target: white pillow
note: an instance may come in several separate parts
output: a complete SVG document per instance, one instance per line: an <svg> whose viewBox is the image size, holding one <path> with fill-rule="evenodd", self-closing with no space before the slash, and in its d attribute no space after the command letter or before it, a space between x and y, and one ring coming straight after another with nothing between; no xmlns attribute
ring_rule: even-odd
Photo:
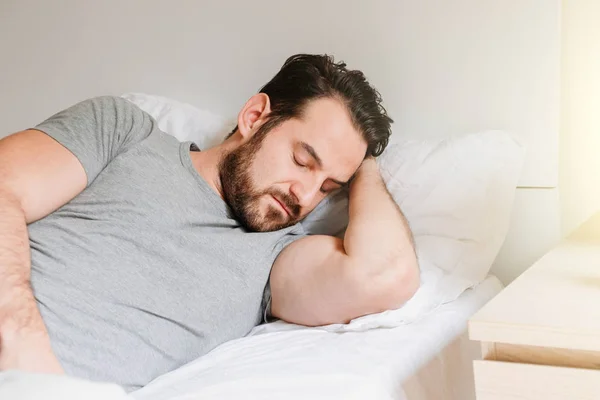
<svg viewBox="0 0 600 400"><path fill-rule="evenodd" d="M236 123L207 110L202 110L188 104L164 97L139 93L128 93L121 96L135 104L154 118L161 130L175 137L180 141L192 141L201 149L207 149L221 143Z"/></svg>
<svg viewBox="0 0 600 400"><path fill-rule="evenodd" d="M357 331L381 327L392 327L415 320L442 304L455 300L465 290L484 280L507 234L513 201L524 158L524 147L509 134L501 131L488 131L462 136L391 144L378 160L386 185L408 220L415 238L421 273L421 287L410 301L400 309L362 317L343 325L333 325L322 328L333 331ZM223 137L225 120L205 111L200 111L189 105L154 96L132 95L127 97L153 116L164 130L182 140L194 140L202 148L201 143L218 143ZM348 220L347 193L339 192L321 203L302 223L306 232L313 234L342 235Z"/></svg>
<svg viewBox="0 0 600 400"><path fill-rule="evenodd" d="M484 280L506 237L514 198L524 159L524 148L513 136L501 131L489 131L467 135L437 140L407 142L399 145L392 145L380 160L383 177L390 192L405 214L413 231L421 264L425 268L433 266L452 276L453 285L444 285L455 290L446 293L445 301L452 301L467 288Z"/></svg>

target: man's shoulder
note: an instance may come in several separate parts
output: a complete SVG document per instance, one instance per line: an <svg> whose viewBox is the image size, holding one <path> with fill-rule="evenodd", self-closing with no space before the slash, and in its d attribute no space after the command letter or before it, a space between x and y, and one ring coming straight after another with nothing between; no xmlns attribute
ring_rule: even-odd
<svg viewBox="0 0 600 400"><path fill-rule="evenodd" d="M277 231L280 235L275 247L276 254L278 254L286 248L287 246L296 241L309 235L305 231L302 224L299 222L294 225L281 230Z"/></svg>

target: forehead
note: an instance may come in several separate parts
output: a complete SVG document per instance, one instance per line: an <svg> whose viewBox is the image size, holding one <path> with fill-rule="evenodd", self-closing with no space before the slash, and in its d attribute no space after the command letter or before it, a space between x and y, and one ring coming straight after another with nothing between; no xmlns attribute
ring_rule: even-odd
<svg viewBox="0 0 600 400"><path fill-rule="evenodd" d="M306 106L300 119L290 121L290 133L295 141L304 142L313 147L315 151L323 161L323 168L327 170L333 170L348 174L348 179L360 165L366 153L367 144L353 124L345 105L336 99L327 98L310 101Z"/></svg>

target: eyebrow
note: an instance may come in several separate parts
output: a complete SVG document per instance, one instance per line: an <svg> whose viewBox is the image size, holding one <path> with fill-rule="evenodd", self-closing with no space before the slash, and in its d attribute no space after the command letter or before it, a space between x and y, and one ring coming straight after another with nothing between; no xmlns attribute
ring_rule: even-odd
<svg viewBox="0 0 600 400"><path fill-rule="evenodd" d="M320 168L322 168L323 164L321 159L312 146L305 142L300 142L301 147L314 159ZM349 182L354 178L354 174L350 180L345 182L330 178L330 180L338 185L343 187L348 186Z"/></svg>
<svg viewBox="0 0 600 400"><path fill-rule="evenodd" d="M301 146L305 149L316 162L321 169L323 165L321 159L316 152L312 146L305 142L300 142Z"/></svg>

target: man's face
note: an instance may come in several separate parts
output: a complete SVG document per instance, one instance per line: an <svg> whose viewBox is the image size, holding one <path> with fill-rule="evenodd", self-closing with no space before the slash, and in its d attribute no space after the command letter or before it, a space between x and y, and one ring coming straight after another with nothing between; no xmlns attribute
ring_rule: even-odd
<svg viewBox="0 0 600 400"><path fill-rule="evenodd" d="M365 156L367 144L353 125L344 105L334 99L319 99L308 103L301 119L292 119L284 122L267 132L261 131L259 126L248 140L226 156L220 166L221 182L225 198L238 220L250 230L259 231L277 230L295 224L306 216L324 197L338 189L354 175Z"/></svg>

